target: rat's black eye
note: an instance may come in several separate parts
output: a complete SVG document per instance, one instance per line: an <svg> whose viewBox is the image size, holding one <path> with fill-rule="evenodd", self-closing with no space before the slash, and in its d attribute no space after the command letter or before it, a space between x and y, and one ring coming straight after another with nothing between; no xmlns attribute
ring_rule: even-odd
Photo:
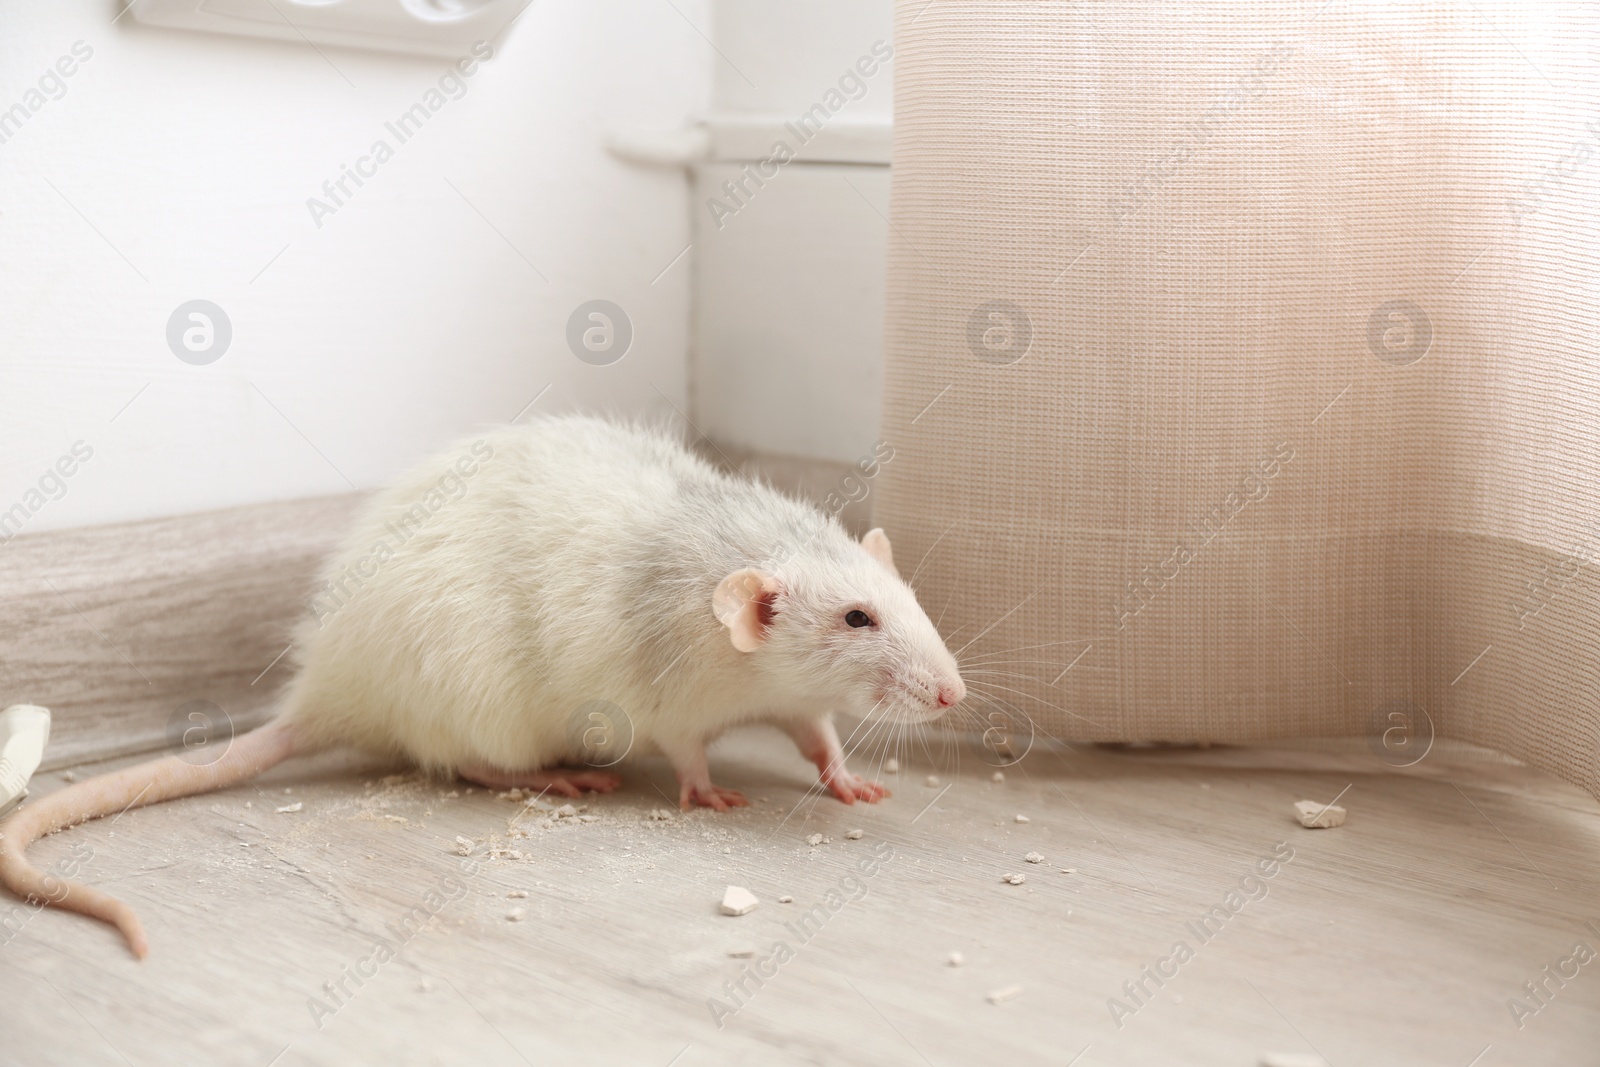
<svg viewBox="0 0 1600 1067"><path fill-rule="evenodd" d="M844 617L846 624L853 628L870 627L875 626L874 620L866 612L856 609L848 612Z"/></svg>

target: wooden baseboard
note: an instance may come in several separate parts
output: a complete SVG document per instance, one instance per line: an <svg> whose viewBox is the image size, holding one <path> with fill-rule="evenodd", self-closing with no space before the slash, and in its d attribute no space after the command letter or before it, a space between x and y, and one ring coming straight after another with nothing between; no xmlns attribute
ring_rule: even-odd
<svg viewBox="0 0 1600 1067"><path fill-rule="evenodd" d="M269 716L272 700L287 675L282 661L268 669L286 649L290 627L306 608L317 567L343 534L362 496L351 494L129 523L23 535L0 546L0 706L32 702L53 710L52 735L45 762L46 769L168 746L170 724L188 701L207 700L222 708L241 732Z"/></svg>

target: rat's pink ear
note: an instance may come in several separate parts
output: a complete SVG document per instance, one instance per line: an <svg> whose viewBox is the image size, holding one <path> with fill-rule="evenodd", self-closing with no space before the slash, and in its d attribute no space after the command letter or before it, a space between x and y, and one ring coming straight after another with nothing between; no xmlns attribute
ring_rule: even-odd
<svg viewBox="0 0 1600 1067"><path fill-rule="evenodd" d="M894 562L890 542L882 528L874 528L864 535L861 541L861 545L869 554L895 577L900 577Z"/></svg>
<svg viewBox="0 0 1600 1067"><path fill-rule="evenodd" d="M718 585L713 596L712 606L717 619L729 629L731 643L740 652L752 652L766 641L775 610L775 600L782 588L775 577L753 568L745 568L727 575Z"/></svg>

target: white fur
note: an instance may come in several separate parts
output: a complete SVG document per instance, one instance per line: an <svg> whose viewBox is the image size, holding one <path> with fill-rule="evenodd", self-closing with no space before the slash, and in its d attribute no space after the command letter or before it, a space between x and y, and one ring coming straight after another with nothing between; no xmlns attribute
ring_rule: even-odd
<svg viewBox="0 0 1600 1067"><path fill-rule="evenodd" d="M964 692L955 662L905 582L846 535L836 521L771 489L715 470L665 433L584 417L551 417L486 433L426 462L373 500L323 574L325 582L343 579L344 593L314 600L315 618L299 628L285 716L314 744L348 744L402 755L435 772L485 764L511 771L547 767L580 758L587 715L602 700L623 710L627 723L614 723L619 747L631 723L631 754L697 747L736 723L765 720L788 726L838 709L914 722L939 715L938 691ZM759 647L740 653L712 609L713 593L724 576L752 567L777 580L776 611ZM847 628L841 616L857 606L879 621L875 628ZM402 519L410 511L415 530L401 543ZM373 550L382 541L395 551L380 564Z"/></svg>

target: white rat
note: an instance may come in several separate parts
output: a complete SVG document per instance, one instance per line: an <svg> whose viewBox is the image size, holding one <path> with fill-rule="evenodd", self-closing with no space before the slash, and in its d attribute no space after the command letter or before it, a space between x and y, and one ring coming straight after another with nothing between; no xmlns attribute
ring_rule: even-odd
<svg viewBox="0 0 1600 1067"><path fill-rule="evenodd" d="M768 487L715 470L665 433L570 415L502 428L428 461L372 500L322 574L325 581L294 641L296 672L274 721L236 739L215 762L199 764L173 755L76 784L25 806L0 827L0 879L13 893L110 921L141 959L149 945L131 907L96 889L44 875L28 864L23 850L41 835L127 808L221 788L251 778L287 758L341 745L404 758L431 773L461 776L490 787L540 789L571 796L616 788L618 776L592 767L645 751L664 753L676 771L682 807L744 805L741 794L712 784L704 750L708 742L737 723L769 721L785 729L840 801L877 801L888 790L849 771L830 714L834 709L898 724L937 719L966 694L957 664L893 563L889 540L876 528L856 544L835 520ZM561 769L586 759L590 769Z"/></svg>

